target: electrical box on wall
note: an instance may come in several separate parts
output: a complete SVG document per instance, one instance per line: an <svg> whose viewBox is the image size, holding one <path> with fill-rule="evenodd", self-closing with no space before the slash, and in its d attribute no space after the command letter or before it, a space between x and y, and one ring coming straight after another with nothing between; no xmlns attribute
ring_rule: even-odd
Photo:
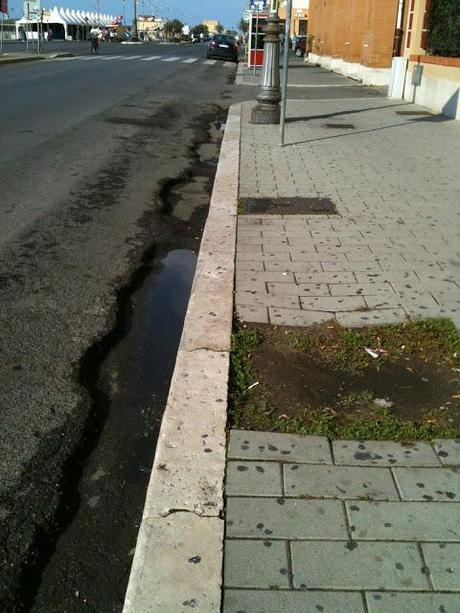
<svg viewBox="0 0 460 613"><path fill-rule="evenodd" d="M412 79L411 84L415 86L419 86L421 85L423 70L423 66L419 64L417 64L416 66L415 64L412 74Z"/></svg>

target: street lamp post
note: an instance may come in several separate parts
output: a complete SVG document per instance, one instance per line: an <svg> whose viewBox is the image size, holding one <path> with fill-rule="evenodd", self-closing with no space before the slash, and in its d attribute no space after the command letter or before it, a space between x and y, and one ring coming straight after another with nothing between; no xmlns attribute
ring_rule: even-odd
<svg viewBox="0 0 460 613"><path fill-rule="evenodd" d="M137 17L137 0L133 0L133 12L134 16L133 33L133 40L136 41L138 40L138 36Z"/></svg>
<svg viewBox="0 0 460 613"><path fill-rule="evenodd" d="M280 76L280 26L278 12L278 0L271 0L270 12L267 21L266 34L264 42L264 54L262 76L259 84L257 96L257 105L253 108L252 113L251 120L253 124L279 124L281 111L280 106L281 97Z"/></svg>

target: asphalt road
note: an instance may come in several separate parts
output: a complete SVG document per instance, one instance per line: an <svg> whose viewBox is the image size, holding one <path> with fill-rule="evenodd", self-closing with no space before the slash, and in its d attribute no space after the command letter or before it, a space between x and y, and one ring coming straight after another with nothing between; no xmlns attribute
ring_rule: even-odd
<svg viewBox="0 0 460 613"><path fill-rule="evenodd" d="M0 437L0 545L2 552L0 574L0 608L10 611L30 610L31 602L20 604L17 589L21 575L30 583L22 586L22 595L38 579L28 570L48 548L47 535L55 530L55 510L64 515L65 466L88 433L95 401L94 380L109 345L119 341L116 331L120 289L135 285L145 252L163 254L190 243L201 222L186 217L170 222L164 199L166 180L184 176L191 165L197 163L196 146L210 139L208 127L231 101L235 66L221 62L206 62L204 46L143 45L139 47L107 46L99 57L81 56L74 58L1 66L0 175L0 336L1 340L0 381L1 432ZM78 585L73 587L74 605L65 604L56 611L80 610ZM45 594L34 610L53 611ZM81 546L91 548L91 541Z"/></svg>

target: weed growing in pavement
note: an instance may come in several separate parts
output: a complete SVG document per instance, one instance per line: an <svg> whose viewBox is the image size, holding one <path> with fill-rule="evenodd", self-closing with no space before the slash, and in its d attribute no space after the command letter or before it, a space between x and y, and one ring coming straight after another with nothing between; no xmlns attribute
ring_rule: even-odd
<svg viewBox="0 0 460 613"><path fill-rule="evenodd" d="M231 407L241 402L246 395L248 389L254 382L252 372L251 359L252 353L262 341L262 335L259 330L252 328L247 328L239 324L235 316L232 334L232 346L230 362L230 389L229 391Z"/></svg>

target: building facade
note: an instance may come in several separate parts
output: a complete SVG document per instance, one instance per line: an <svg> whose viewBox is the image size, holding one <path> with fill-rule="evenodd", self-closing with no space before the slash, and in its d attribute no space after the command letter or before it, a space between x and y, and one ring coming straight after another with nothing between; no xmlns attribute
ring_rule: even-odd
<svg viewBox="0 0 460 613"><path fill-rule="evenodd" d="M428 15L430 7L437 0L405 0L401 52L403 65L400 73L404 72L404 83L397 83L397 74L395 70L390 87L394 84L395 93L399 98L401 89L405 99L412 101L453 118L460 119L460 38L457 42L457 48L447 49L448 55L436 55L436 49L429 55L429 24ZM413 79L416 66L419 79Z"/></svg>
<svg viewBox="0 0 460 613"><path fill-rule="evenodd" d="M293 0L293 5L291 17L291 35L308 35L308 15L310 3L310 0ZM281 0L279 8L279 15L282 20L286 20L287 10L287 0Z"/></svg>
<svg viewBox="0 0 460 613"><path fill-rule="evenodd" d="M400 9L400 0L311 0L309 12L309 32L310 60L323 66L364 82L370 85L385 85L389 82L395 39L395 30L398 13Z"/></svg>
<svg viewBox="0 0 460 613"><path fill-rule="evenodd" d="M209 34L212 35L218 33L219 21L215 20L205 20L202 25L207 27L208 29Z"/></svg>

